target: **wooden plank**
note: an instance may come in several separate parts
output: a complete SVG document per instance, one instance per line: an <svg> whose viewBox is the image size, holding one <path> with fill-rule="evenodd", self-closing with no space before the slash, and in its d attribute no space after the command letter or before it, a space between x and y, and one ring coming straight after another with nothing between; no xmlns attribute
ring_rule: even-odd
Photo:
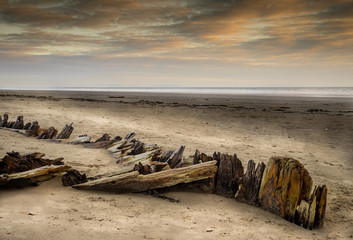
<svg viewBox="0 0 353 240"><path fill-rule="evenodd" d="M220 159L219 165L219 169L217 174L216 189L217 194L223 196L230 198L231 198L235 197L235 193L238 191L238 187L240 182L240 178L244 175L244 172L243 167L241 162L237 157L236 155L221 154Z"/></svg>
<svg viewBox="0 0 353 240"><path fill-rule="evenodd" d="M37 184L41 182L49 180L53 178L62 172L69 170L71 167L64 165L51 165L49 166L45 166L27 171L21 172L20 173L4 174L0 175L0 187L22 187Z"/></svg>
<svg viewBox="0 0 353 240"><path fill-rule="evenodd" d="M73 125L73 121L72 123L68 125L66 124L64 128L62 130L57 136L56 139L69 139L69 138L72 133L74 129L72 126Z"/></svg>
<svg viewBox="0 0 353 240"><path fill-rule="evenodd" d="M212 161L203 163L187 167L167 170L146 175L141 175L136 171L116 176L100 179L77 185L72 186L77 189L107 190L111 190L117 192L139 192L148 190L153 189L163 188L176 185L182 183L187 183L206 179L210 178L214 178L217 172L217 161Z"/></svg>
<svg viewBox="0 0 353 240"><path fill-rule="evenodd" d="M265 164L262 162L257 164L257 168L253 160L249 160L247 168L246 174L242 177L238 192L237 192L235 197L238 201L247 203L253 205L257 205L258 201L258 196L262 178L263 172L265 168Z"/></svg>

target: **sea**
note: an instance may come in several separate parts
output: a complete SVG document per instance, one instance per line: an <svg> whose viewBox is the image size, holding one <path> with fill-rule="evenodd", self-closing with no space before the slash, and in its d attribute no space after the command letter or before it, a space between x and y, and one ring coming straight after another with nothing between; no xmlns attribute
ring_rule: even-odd
<svg viewBox="0 0 353 240"><path fill-rule="evenodd" d="M159 93L182 94L199 94L232 95L247 95L270 96L280 96L317 97L340 98L353 98L353 87L250 87L246 88L242 87L174 87L63 87L41 88L0 88L0 90L30 90L61 91L81 91L104 92L116 92Z"/></svg>

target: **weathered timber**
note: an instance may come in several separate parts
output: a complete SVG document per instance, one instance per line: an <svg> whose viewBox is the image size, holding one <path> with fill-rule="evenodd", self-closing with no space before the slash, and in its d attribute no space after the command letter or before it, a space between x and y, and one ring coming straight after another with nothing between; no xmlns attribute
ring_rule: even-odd
<svg viewBox="0 0 353 240"><path fill-rule="evenodd" d="M164 191L162 192L169 191L185 191L203 193L215 193L215 177L209 177L209 178L201 180L191 182L187 183L181 183L174 186L163 188L159 189L159 191Z"/></svg>
<svg viewBox="0 0 353 240"><path fill-rule="evenodd" d="M28 136L38 136L39 134L40 127L37 121L33 121L35 122L32 122L31 126L28 128L27 133Z"/></svg>
<svg viewBox="0 0 353 240"><path fill-rule="evenodd" d="M142 142L138 140L134 140L136 141L132 141L133 143L131 147L132 148L129 154L127 155L135 155L140 154L144 152L145 152L144 147L145 144Z"/></svg>
<svg viewBox="0 0 353 240"><path fill-rule="evenodd" d="M197 149L196 148L193 160L193 164L198 164L199 163L200 155L200 151Z"/></svg>
<svg viewBox="0 0 353 240"><path fill-rule="evenodd" d="M24 125L23 116L18 116L16 121L12 127L12 128L17 129L23 129L24 127Z"/></svg>
<svg viewBox="0 0 353 240"><path fill-rule="evenodd" d="M132 144L133 143L125 139L118 141L113 143L112 145L107 148L108 151L114 153L123 151L124 147L126 150L126 148L131 149Z"/></svg>
<svg viewBox="0 0 353 240"><path fill-rule="evenodd" d="M326 201L327 189L325 185L321 186L316 186L310 197L309 201L302 200L296 209L294 221L297 225L310 229L317 228L321 227L323 224L323 220L325 212L326 205Z"/></svg>
<svg viewBox="0 0 353 240"><path fill-rule="evenodd" d="M78 184L84 183L88 181L86 175L87 174L81 174L79 171L75 170L71 169L73 170L66 171L68 172L62 176L62 181L64 186L72 186Z"/></svg>
<svg viewBox="0 0 353 240"><path fill-rule="evenodd" d="M135 135L135 132L131 132L127 134L124 139L128 141L131 141Z"/></svg>
<svg viewBox="0 0 353 240"><path fill-rule="evenodd" d="M21 156L18 152L8 152L6 156L2 159L0 159L0 174L8 174L22 172L41 167L47 165L63 165L64 163L62 162L63 158L53 159L55 160L44 159L42 158L45 154L37 152Z"/></svg>
<svg viewBox="0 0 353 240"><path fill-rule="evenodd" d="M74 129L72 126L74 124L72 123L68 125L66 124L65 126L61 131L56 137L56 139L69 139Z"/></svg>
<svg viewBox="0 0 353 240"><path fill-rule="evenodd" d="M180 146L179 149L173 152L166 162L169 164L170 168L178 168L182 167L183 161L183 153L185 149L185 146Z"/></svg>
<svg viewBox="0 0 353 240"><path fill-rule="evenodd" d="M269 161L264 171L259 192L259 203L261 208L275 213L290 221L294 220L296 209L302 200L308 201L310 195L312 184L312 180L308 172L300 162L292 158L272 157Z"/></svg>
<svg viewBox="0 0 353 240"><path fill-rule="evenodd" d="M247 170L244 176L242 177L238 192L237 192L235 197L238 201L247 203L253 205L257 205L258 203L258 196L262 178L263 172L265 168L266 165L262 162L257 164L257 168L253 160L249 160L247 167Z"/></svg>
<svg viewBox="0 0 353 240"><path fill-rule="evenodd" d="M5 127L8 128L12 128L14 126L15 122L16 121L8 121Z"/></svg>
<svg viewBox="0 0 353 240"><path fill-rule="evenodd" d="M211 156L208 156L208 155L204 153L199 153L201 152L197 149L196 149L193 159L193 163L196 164L203 162L211 161L214 160L218 160L219 162L219 158L215 158L215 155Z"/></svg>
<svg viewBox="0 0 353 240"><path fill-rule="evenodd" d="M244 174L244 170L241 161L237 158L236 154L232 155L225 154L221 154L220 159L216 182L216 193L219 195L224 196L229 198L233 198L238 190L240 179Z"/></svg>
<svg viewBox="0 0 353 240"><path fill-rule="evenodd" d="M81 146L83 146L87 148L95 149L104 148L110 148L114 146L119 141L121 141L121 137L119 136L117 136L112 139L111 139L110 135L106 134L103 135L103 136L98 139L94 142L89 142L91 141L86 142Z"/></svg>
<svg viewBox="0 0 353 240"><path fill-rule="evenodd" d="M58 132L54 127L51 127L45 130L40 134L39 135L37 138L38 139L52 139L56 136Z"/></svg>
<svg viewBox="0 0 353 240"><path fill-rule="evenodd" d="M99 138L95 141L95 143L105 141L109 141L110 139L111 138L109 134L105 133L104 135L103 133L103 136Z"/></svg>
<svg viewBox="0 0 353 240"><path fill-rule="evenodd" d="M24 130L28 130L30 128L31 124L30 122L29 122L25 124L23 128Z"/></svg>
<svg viewBox="0 0 353 240"><path fill-rule="evenodd" d="M151 163L147 164L144 165L140 162L134 166L134 171L138 171L141 174L145 175L161 171L170 169L169 165L166 163L164 163L156 161L152 161Z"/></svg>
<svg viewBox="0 0 353 240"><path fill-rule="evenodd" d="M321 185L323 186L316 186L311 197L312 201L315 197L316 199L316 205L314 222L313 227L316 228L322 227L326 209L327 193L327 189L326 185Z"/></svg>
<svg viewBox="0 0 353 240"><path fill-rule="evenodd" d="M84 135L80 135L72 140L66 143L73 144L81 144L90 143L91 137L86 135L85 133Z"/></svg>
<svg viewBox="0 0 353 240"><path fill-rule="evenodd" d="M4 118L0 121L0 127L6 127L8 120L8 114L4 114Z"/></svg>
<svg viewBox="0 0 353 240"><path fill-rule="evenodd" d="M166 162L171 156L174 152L176 150L169 150L165 151L159 159L160 162Z"/></svg>
<svg viewBox="0 0 353 240"><path fill-rule="evenodd" d="M44 166L30 170L18 173L6 174L1 174L0 177L0 187L22 187L32 185L36 185L41 182L49 180L62 173L70 169L70 167L65 165L61 165L55 166L56 165L52 165L48 166Z"/></svg>
<svg viewBox="0 0 353 240"><path fill-rule="evenodd" d="M76 185L72 186L77 189L107 190L118 192L140 192L148 190L157 189L176 185L182 183L187 183L215 177L217 170L217 161L211 161L209 162L203 163L187 167L167 170L145 175L140 174L136 171L116 176L94 180L86 183Z"/></svg>
<svg viewBox="0 0 353 240"><path fill-rule="evenodd" d="M118 164L122 164L122 166L126 166L128 165L135 164L140 161L143 164L151 162L155 159L155 156L160 154L160 150L158 147L157 149L139 154L137 155L127 155L119 158L117 161Z"/></svg>

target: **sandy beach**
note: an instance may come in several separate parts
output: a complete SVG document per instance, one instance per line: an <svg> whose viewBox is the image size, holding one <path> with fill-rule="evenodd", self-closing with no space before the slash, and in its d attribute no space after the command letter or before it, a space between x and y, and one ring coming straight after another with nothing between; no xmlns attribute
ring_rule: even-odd
<svg viewBox="0 0 353 240"><path fill-rule="evenodd" d="M353 98L313 98L256 96L169 94L103 92L25 91L0 91L0 115L7 114L13 122L18 115L23 115L26 122L37 120L42 128L54 126L59 130L72 121L75 129L71 137L86 134L96 139L107 133L113 136L124 136L132 130L138 139L146 143L156 143L165 149L175 149L182 145L186 145L185 155L191 155L198 149L203 152L216 152L236 153L245 167L248 160L266 163L271 156L288 156L299 160L309 172L315 185L327 184L328 196L325 222L321 229L307 230L264 210L212 194L170 191L164 194L181 201L176 203L140 194L117 194L105 192L81 191L63 186L59 177L36 186L22 189L0 189L0 239L353 239ZM78 145L60 144L28 137L6 130L0 130L0 157L11 151L17 151L21 153L42 152L49 158L63 157L66 164L91 176L116 170L115 160L105 149L88 149Z"/></svg>

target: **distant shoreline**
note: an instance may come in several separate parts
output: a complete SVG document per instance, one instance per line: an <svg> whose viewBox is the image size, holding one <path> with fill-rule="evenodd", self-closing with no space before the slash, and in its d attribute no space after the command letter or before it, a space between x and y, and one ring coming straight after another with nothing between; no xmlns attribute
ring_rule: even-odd
<svg viewBox="0 0 353 240"><path fill-rule="evenodd" d="M239 96L258 96L287 97L332 98L353 98L353 87L275 87L263 87L259 88L255 87L239 88L227 88L219 87L215 88L203 87L199 88L195 87L79 87L70 87L66 88L34 88L30 89L20 88L0 88L0 91L33 92L69 92L73 93L77 92L100 93L102 92L107 93L117 93L124 94L128 93L135 94L169 94L214 95Z"/></svg>

